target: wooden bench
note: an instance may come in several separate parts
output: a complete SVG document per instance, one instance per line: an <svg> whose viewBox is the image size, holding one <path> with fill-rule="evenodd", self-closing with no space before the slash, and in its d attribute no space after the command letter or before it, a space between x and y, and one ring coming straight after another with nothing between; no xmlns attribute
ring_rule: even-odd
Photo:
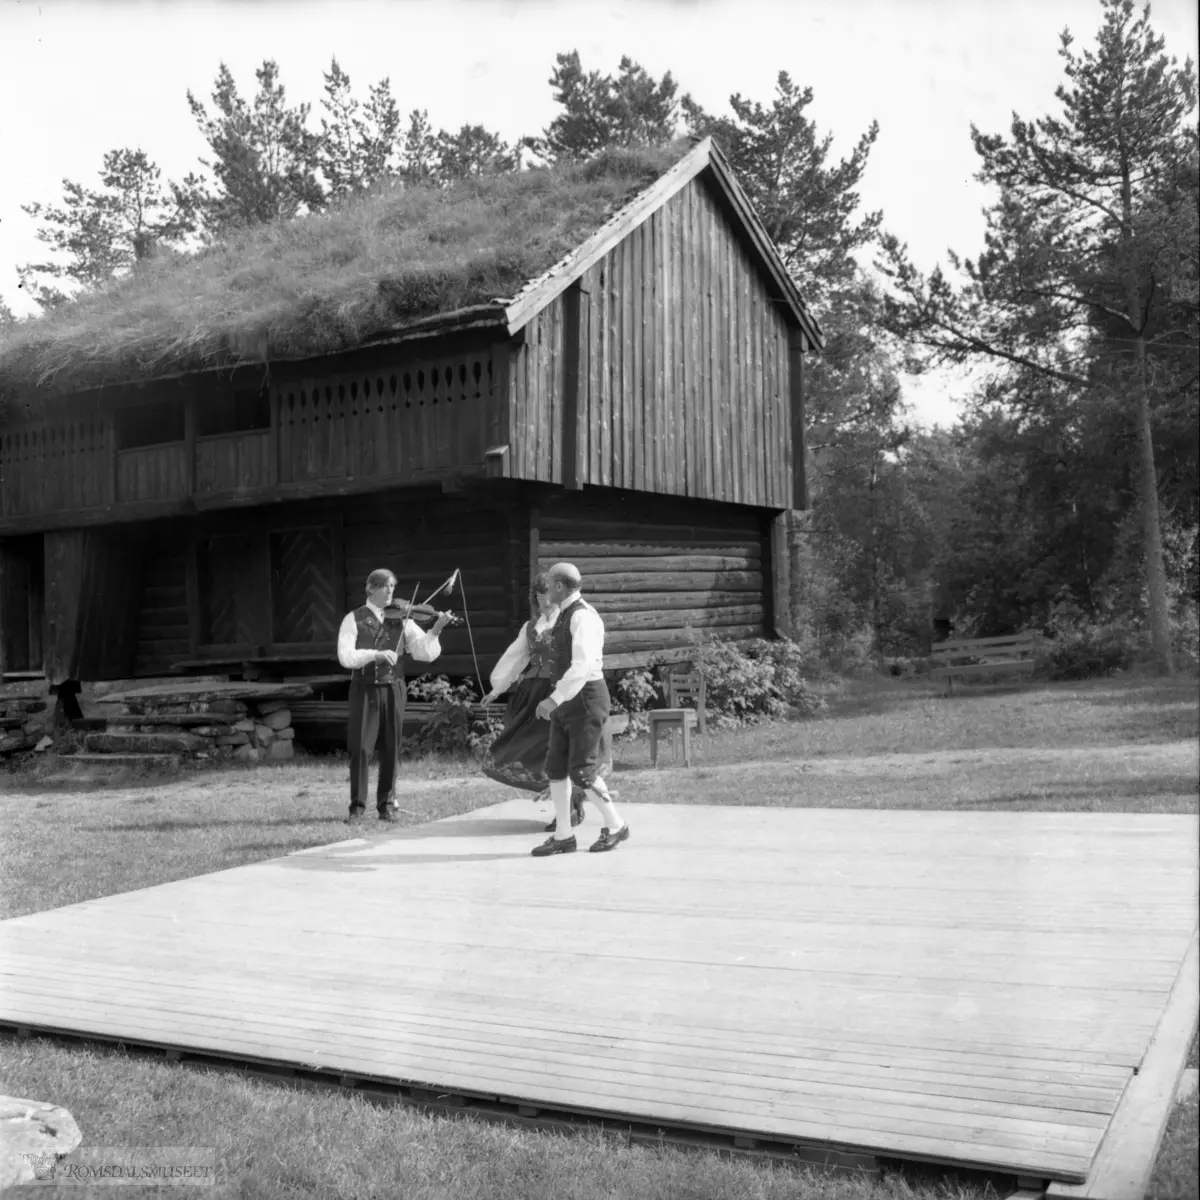
<svg viewBox="0 0 1200 1200"><path fill-rule="evenodd" d="M1033 630L1007 636L977 639L955 639L933 644L931 655L934 664L930 677L947 680L948 693L952 694L954 678L958 676L981 675L1031 675L1038 665L1042 641L1040 634Z"/></svg>

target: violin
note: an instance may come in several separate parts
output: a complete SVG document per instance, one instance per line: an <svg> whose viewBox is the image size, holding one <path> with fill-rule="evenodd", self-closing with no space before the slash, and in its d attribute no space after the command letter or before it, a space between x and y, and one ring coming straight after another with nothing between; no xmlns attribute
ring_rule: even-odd
<svg viewBox="0 0 1200 1200"><path fill-rule="evenodd" d="M412 603L406 600L394 598L384 610L384 621L398 623L411 619L419 625L430 626L441 616L447 616L447 626L462 625L463 619L456 614L448 612L439 612L432 604L422 603Z"/></svg>

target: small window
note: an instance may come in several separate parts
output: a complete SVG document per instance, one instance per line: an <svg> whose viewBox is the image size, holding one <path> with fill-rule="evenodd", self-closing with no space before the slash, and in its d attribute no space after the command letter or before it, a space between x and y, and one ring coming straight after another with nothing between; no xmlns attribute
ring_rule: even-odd
<svg viewBox="0 0 1200 1200"><path fill-rule="evenodd" d="M216 392L198 397L196 403L197 436L205 436L270 429L270 408L269 393L268 389L246 388L229 391Z"/></svg>
<svg viewBox="0 0 1200 1200"><path fill-rule="evenodd" d="M178 401L148 404L122 410L117 413L117 427L118 445L120 449L130 449L180 441L184 441L184 415L182 403Z"/></svg>

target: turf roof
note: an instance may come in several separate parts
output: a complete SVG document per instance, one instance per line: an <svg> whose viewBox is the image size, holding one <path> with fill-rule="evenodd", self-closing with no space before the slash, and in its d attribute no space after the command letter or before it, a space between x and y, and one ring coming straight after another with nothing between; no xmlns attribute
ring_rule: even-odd
<svg viewBox="0 0 1200 1200"><path fill-rule="evenodd" d="M129 277L0 333L0 393L12 398L33 388L61 393L271 358L288 359L343 351L422 322L511 296L578 246L615 212L678 161L690 146L683 140L659 149L608 152L584 165L534 169L461 182L447 189L387 187L323 213L248 229L194 254L163 253L143 263Z"/></svg>

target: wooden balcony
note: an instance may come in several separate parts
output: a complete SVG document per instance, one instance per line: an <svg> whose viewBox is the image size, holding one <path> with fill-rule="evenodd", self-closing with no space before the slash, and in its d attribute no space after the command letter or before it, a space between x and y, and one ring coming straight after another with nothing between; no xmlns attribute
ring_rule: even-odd
<svg viewBox="0 0 1200 1200"><path fill-rule="evenodd" d="M440 480L507 474L508 410L504 350L493 347L406 363L386 371L278 377L271 386L269 425L249 430L199 432L202 396L163 398L162 405L183 405L183 422L156 444L129 445L129 435L138 423L121 421L132 410L118 407L92 415L0 429L0 535L164 517L195 508L211 509L435 483Z"/></svg>

